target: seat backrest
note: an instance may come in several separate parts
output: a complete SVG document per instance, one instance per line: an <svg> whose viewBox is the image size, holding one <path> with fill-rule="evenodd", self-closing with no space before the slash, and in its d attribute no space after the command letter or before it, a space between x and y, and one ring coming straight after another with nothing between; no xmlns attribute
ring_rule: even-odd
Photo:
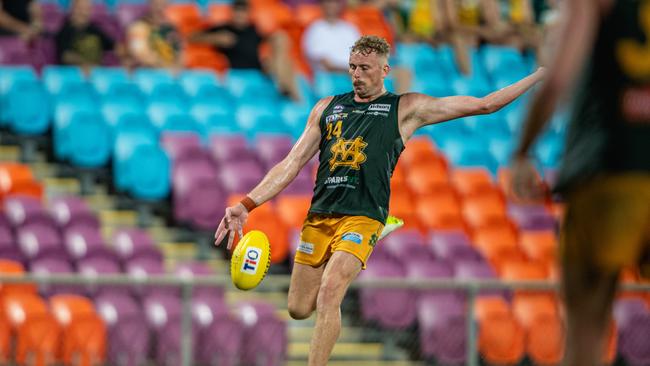
<svg viewBox="0 0 650 366"><path fill-rule="evenodd" d="M32 294L36 295L37 291L36 285L32 284L0 284L0 298L8 295L15 294ZM23 275L25 273L25 269L21 263L15 261L0 259L0 274L4 275L19 276Z"/></svg>

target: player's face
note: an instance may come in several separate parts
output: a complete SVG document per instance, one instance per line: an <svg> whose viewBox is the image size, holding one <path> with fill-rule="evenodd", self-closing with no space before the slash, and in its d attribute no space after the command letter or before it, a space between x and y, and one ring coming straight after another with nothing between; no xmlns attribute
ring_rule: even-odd
<svg viewBox="0 0 650 366"><path fill-rule="evenodd" d="M384 83L384 78L387 76L389 69L386 58L378 55L374 51L366 55L357 52L350 54L349 65L349 73L352 79L353 89L358 96L364 98L370 97L380 93L383 89Z"/></svg>

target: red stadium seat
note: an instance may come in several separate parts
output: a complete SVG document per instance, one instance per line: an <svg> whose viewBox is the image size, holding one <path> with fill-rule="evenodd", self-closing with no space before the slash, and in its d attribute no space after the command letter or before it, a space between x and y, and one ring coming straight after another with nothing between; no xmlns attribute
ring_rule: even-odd
<svg viewBox="0 0 650 366"><path fill-rule="evenodd" d="M507 219L506 206L503 198L498 191L493 190L491 191L486 191L479 194L471 194L463 198L462 208L463 210L463 215L465 219L472 228L477 228L491 225L493 223L497 223L502 222Z"/></svg>
<svg viewBox="0 0 650 366"><path fill-rule="evenodd" d="M456 196L448 191L438 194L434 193L424 196L420 196L416 201L416 212L420 221L427 230L458 230L467 231L466 226L461 214L461 209Z"/></svg>
<svg viewBox="0 0 650 366"><path fill-rule="evenodd" d="M43 186L35 180L30 168L27 165L15 163L0 163L0 201L7 195L27 195L41 199L43 194Z"/></svg>
<svg viewBox="0 0 650 366"><path fill-rule="evenodd" d="M446 189L449 185L449 176L445 164L438 159L425 162L419 162L409 168L407 176L407 183L411 190L417 195L424 195L432 193L439 189Z"/></svg>
<svg viewBox="0 0 650 366"><path fill-rule="evenodd" d="M272 2L274 3L263 4L253 7L251 16L256 27L261 33L267 35L284 28L293 20L294 15L288 5L280 2Z"/></svg>
<svg viewBox="0 0 650 366"><path fill-rule="evenodd" d="M531 260L546 263L550 265L555 263L557 257L558 245L557 235L554 231L548 230L526 230L520 232L519 239L520 246L526 255Z"/></svg>
<svg viewBox="0 0 650 366"><path fill-rule="evenodd" d="M473 230L473 243L476 249L484 255L498 272L502 264L509 261L524 259L524 255L517 245L517 235L513 225L509 221L504 221L499 223L494 223L490 225Z"/></svg>
<svg viewBox="0 0 650 366"><path fill-rule="evenodd" d="M391 215L396 216L404 220L404 228L422 231L423 228L415 211L415 201L412 195L404 191L398 191L392 193L390 198L389 209Z"/></svg>

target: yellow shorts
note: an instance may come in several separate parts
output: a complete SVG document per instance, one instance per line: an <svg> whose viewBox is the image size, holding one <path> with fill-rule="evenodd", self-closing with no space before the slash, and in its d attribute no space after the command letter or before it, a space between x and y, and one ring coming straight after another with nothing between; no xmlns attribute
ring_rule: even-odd
<svg viewBox="0 0 650 366"><path fill-rule="evenodd" d="M630 174L632 173L599 177L579 188L568 196L566 215L561 236L561 246L560 250L564 265L585 264L593 268L614 273L628 266L642 265L642 272L650 268L644 268L648 263L640 263L650 248L650 174Z"/></svg>
<svg viewBox="0 0 650 366"><path fill-rule="evenodd" d="M343 251L353 254L361 261L363 270L366 266L366 262L372 251L385 225L376 220L363 216L327 215L310 213L303 224L299 245L295 257L295 262L316 267L320 266L328 260L335 251Z"/></svg>

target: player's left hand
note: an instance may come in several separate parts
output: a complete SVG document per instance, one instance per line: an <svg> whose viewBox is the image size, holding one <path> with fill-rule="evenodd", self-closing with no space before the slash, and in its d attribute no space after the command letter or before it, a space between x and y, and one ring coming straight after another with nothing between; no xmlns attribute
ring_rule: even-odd
<svg viewBox="0 0 650 366"><path fill-rule="evenodd" d="M540 202L546 197L547 190L538 172L530 158L521 156L516 156L513 161L511 172L511 185L509 195L515 200L525 203Z"/></svg>

